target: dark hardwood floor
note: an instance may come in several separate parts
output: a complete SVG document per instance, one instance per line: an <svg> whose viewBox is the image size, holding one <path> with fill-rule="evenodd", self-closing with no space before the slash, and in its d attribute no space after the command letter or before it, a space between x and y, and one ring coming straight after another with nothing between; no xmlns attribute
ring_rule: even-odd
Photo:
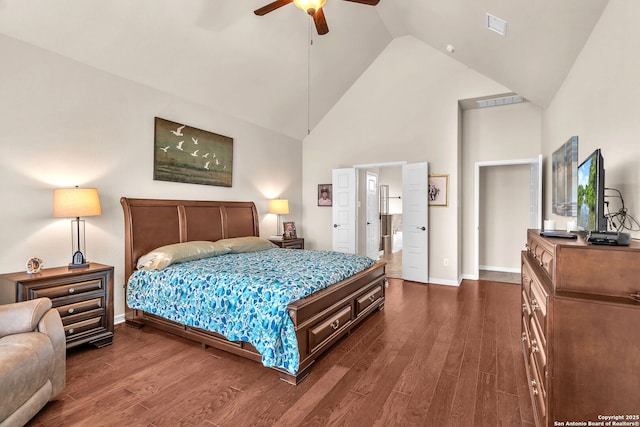
<svg viewBox="0 0 640 427"><path fill-rule="evenodd" d="M460 287L418 284L390 278L385 309L375 314L338 343L312 367L311 373L299 386L293 386L279 380L277 373L258 364L214 349L204 349L199 345L148 327L139 330L123 325L117 325L113 345L102 349L84 348L69 352L67 362L67 385L58 400L51 402L30 422L29 426L273 426L534 426L520 344L520 285L486 281L464 281Z"/></svg>

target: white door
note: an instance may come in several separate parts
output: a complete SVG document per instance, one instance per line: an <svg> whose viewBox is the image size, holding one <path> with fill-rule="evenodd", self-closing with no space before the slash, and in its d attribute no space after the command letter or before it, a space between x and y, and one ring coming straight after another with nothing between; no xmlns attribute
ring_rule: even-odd
<svg viewBox="0 0 640 427"><path fill-rule="evenodd" d="M378 175L367 170L366 175L366 231L365 235L366 243L366 256L372 259L377 260L379 257L379 238L380 225L379 212L378 189Z"/></svg>
<svg viewBox="0 0 640 427"><path fill-rule="evenodd" d="M402 203L403 215L403 243L402 266L402 278L406 280L427 283L429 278L428 269L428 241L429 237L428 222L428 163L415 163L403 165L402 175L403 189Z"/></svg>
<svg viewBox="0 0 640 427"><path fill-rule="evenodd" d="M347 168L343 169L333 169L332 174L333 204L332 213L333 220L332 245L334 251L350 253L355 254L357 241L356 212L357 191L356 187L357 181L355 168Z"/></svg>

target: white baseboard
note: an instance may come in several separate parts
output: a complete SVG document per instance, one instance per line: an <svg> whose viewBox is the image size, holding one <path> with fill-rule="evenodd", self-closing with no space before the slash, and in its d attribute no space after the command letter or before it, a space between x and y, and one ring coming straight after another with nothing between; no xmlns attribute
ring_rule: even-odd
<svg viewBox="0 0 640 427"><path fill-rule="evenodd" d="M495 271L500 272L515 273L519 273L521 272L520 268L501 267L497 266L492 266L480 265L479 268L480 270Z"/></svg>
<svg viewBox="0 0 640 427"><path fill-rule="evenodd" d="M118 324L126 322L125 321L125 316L124 314L114 315L114 324Z"/></svg>

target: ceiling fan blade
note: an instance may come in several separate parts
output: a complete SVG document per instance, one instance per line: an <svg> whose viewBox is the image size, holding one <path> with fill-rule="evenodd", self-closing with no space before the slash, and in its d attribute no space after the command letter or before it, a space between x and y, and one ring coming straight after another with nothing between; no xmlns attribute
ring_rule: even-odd
<svg viewBox="0 0 640 427"><path fill-rule="evenodd" d="M323 35L328 33L329 29L325 18L324 13L322 8L320 8L314 13L313 17L314 21L317 31L318 35Z"/></svg>
<svg viewBox="0 0 640 427"><path fill-rule="evenodd" d="M344 0L346 1L358 3L366 5L375 6L379 3L380 0Z"/></svg>
<svg viewBox="0 0 640 427"><path fill-rule="evenodd" d="M279 8L293 2L293 0L277 0L260 8L254 11L255 15L262 16Z"/></svg>

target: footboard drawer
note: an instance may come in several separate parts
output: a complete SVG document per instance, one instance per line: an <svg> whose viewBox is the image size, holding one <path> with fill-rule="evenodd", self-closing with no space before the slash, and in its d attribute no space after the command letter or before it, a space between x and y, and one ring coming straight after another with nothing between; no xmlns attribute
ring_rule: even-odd
<svg viewBox="0 0 640 427"><path fill-rule="evenodd" d="M384 284L380 284L368 292L361 296L356 299L356 317L366 310L367 308L371 306L383 297L384 293L383 288Z"/></svg>
<svg viewBox="0 0 640 427"><path fill-rule="evenodd" d="M352 313L352 306L349 304L335 311L325 319L309 329L309 344L310 354L315 351L326 342L330 340L333 336L338 334L351 323Z"/></svg>

